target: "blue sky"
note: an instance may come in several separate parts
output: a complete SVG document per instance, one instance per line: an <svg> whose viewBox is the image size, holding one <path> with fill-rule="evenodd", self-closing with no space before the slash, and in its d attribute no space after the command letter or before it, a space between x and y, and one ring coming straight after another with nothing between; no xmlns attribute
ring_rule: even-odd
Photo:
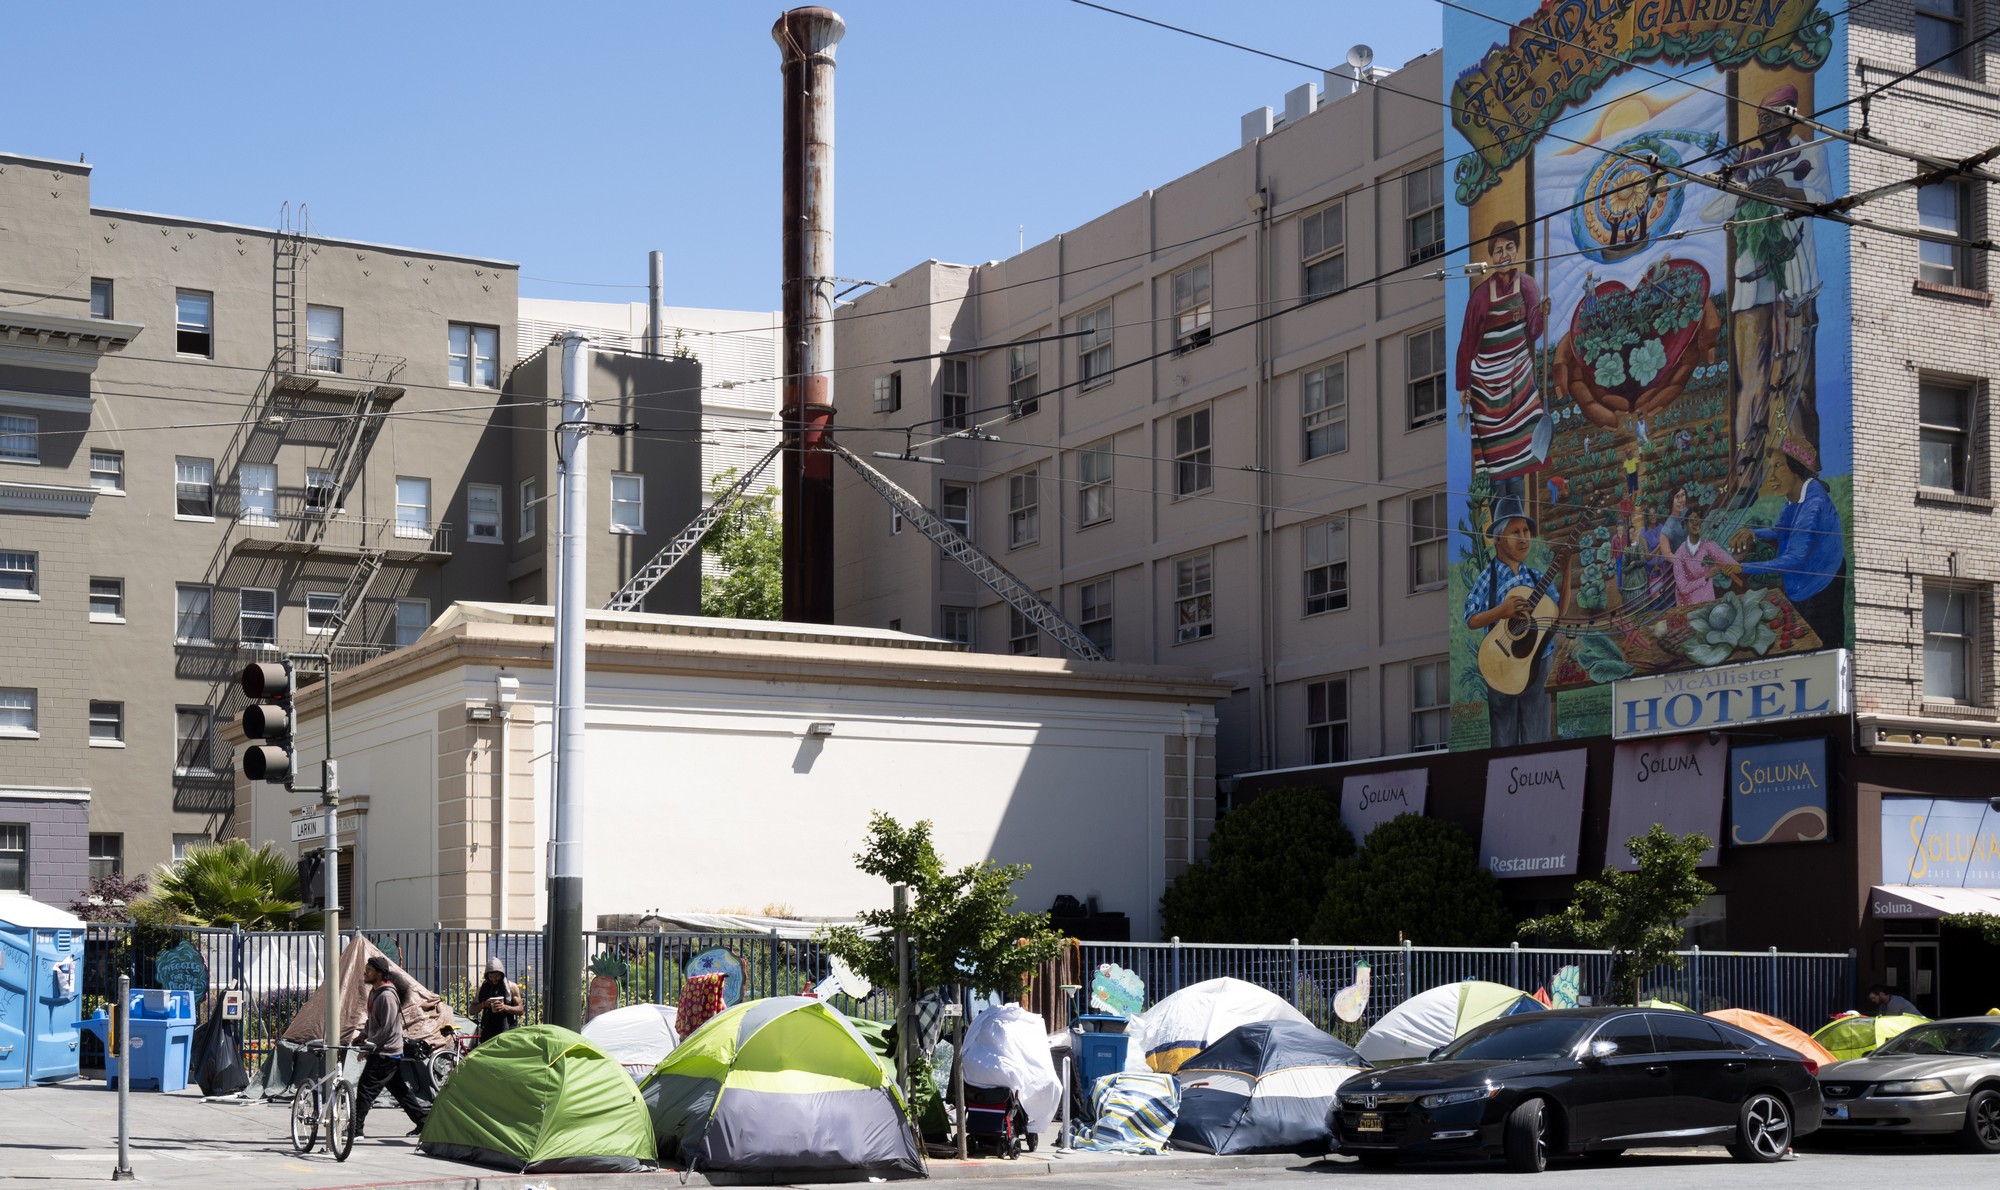
<svg viewBox="0 0 2000 1190"><path fill-rule="evenodd" d="M523 296L641 300L648 249L665 251L670 305L774 309L778 290L779 56L768 30L784 6L727 0L545 4L355 0L329 5L110 1L81 14L61 4L17 9L7 18L12 127L0 150L94 163L94 204L270 226L284 200L305 201L319 233L521 261ZM882 280L927 257L971 263L1012 254L1020 226L1032 245L1235 148L1239 117L1316 74L1057 0L848 0L838 76L836 263L841 275ZM1426 0L1262 0L1249 4L1132 0L1116 6L1324 66L1339 65L1348 46L1363 41L1391 68L1440 44L1440 8Z"/></svg>

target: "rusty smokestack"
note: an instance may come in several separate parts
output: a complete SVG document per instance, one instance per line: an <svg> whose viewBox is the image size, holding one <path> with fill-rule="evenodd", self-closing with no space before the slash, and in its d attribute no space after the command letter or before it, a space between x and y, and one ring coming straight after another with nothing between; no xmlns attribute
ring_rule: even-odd
<svg viewBox="0 0 2000 1190"><path fill-rule="evenodd" d="M785 620L814 623L833 622L833 456L824 449L833 418L833 177L835 48L845 32L843 19L827 8L803 7L784 12L771 31L781 50L784 106L783 159L782 305L784 334L782 410L786 447L782 460L783 608Z"/></svg>

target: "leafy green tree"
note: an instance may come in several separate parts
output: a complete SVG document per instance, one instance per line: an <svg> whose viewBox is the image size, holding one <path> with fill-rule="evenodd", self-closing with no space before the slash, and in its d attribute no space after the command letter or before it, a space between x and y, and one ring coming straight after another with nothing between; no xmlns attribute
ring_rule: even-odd
<svg viewBox="0 0 2000 1190"><path fill-rule="evenodd" d="M781 620L783 612L782 531L775 509L778 492L768 487L761 493L744 495L732 510L722 516L705 534L700 545L704 555L717 561L723 573L702 575L701 612L706 616L761 620ZM736 480L734 467L716 476L708 496L713 501Z"/></svg>
<svg viewBox="0 0 2000 1190"><path fill-rule="evenodd" d="M1681 924L1716 889L1696 873L1702 853L1715 843L1700 831L1677 837L1655 822L1644 835L1631 837L1625 845L1637 864L1637 871L1627 872L1607 867L1600 878L1577 883L1571 904L1561 911L1521 923L1520 934L1613 952L1611 983L1629 1004L1638 1001L1640 981L1659 964L1677 972L1684 963L1678 952L1683 932Z"/></svg>
<svg viewBox="0 0 2000 1190"><path fill-rule="evenodd" d="M1514 928L1495 877L1480 865L1474 843L1457 825L1416 814L1403 814L1374 828L1356 854L1333 863L1308 940L1322 944L1385 944L1405 938L1424 946L1484 946L1505 944Z"/></svg>
<svg viewBox="0 0 2000 1190"><path fill-rule="evenodd" d="M1323 788L1274 789L1220 818L1209 840L1207 856L1189 867L1167 890L1161 901L1165 932L1186 942L1280 943L1307 936L1325 892L1328 873L1334 861L1354 854L1353 837L1339 819L1337 800Z"/></svg>
<svg viewBox="0 0 2000 1190"><path fill-rule="evenodd" d="M304 903L295 863L270 843L254 849L243 839L230 839L221 842L191 846L181 860L161 866L154 878L152 892L132 905L134 917L147 924L176 923L197 926L240 926L253 930L308 929L318 926L318 914L302 914Z"/></svg>

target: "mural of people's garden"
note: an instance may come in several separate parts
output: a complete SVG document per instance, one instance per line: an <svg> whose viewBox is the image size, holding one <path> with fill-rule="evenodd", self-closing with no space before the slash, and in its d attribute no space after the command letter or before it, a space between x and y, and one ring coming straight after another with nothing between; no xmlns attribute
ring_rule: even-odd
<svg viewBox="0 0 2000 1190"><path fill-rule="evenodd" d="M1457 399L1447 428L1453 527L1450 579L1453 747L1465 750L1608 733L1610 684L1621 678L1842 647L1848 643L1848 532L1853 456L1847 229L1786 207L1846 194L1846 147L1793 116L1845 127L1845 23L1811 0L1480 0L1445 12L1449 244L1471 246L1447 271L1447 333Z"/></svg>

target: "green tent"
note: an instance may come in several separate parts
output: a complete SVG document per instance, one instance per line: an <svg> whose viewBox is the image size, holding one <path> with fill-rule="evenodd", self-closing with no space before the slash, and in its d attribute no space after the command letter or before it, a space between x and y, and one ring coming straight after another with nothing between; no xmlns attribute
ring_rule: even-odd
<svg viewBox="0 0 2000 1190"><path fill-rule="evenodd" d="M678 1159L686 1169L767 1174L779 1171L853 1171L880 1177L923 1175L923 1165L892 1077L846 1017L820 1000L782 996L743 1003L722 1012L698 1028L639 1085L664 1160Z"/></svg>
<svg viewBox="0 0 2000 1190"><path fill-rule="evenodd" d="M1860 1057L1872 1052L1882 1044L1917 1024L1927 1023L1928 1018L1914 1015L1899 1014L1879 1016L1856 1015L1837 1018L1812 1035L1813 1039L1841 1061Z"/></svg>
<svg viewBox="0 0 2000 1190"><path fill-rule="evenodd" d="M521 1173L578 1172L637 1172L654 1168L655 1151L652 1126L635 1084L617 1060L575 1032L551 1024L514 1028L482 1043L469 1055L441 1091L421 1135L420 1149L432 1156L479 1163Z"/></svg>

